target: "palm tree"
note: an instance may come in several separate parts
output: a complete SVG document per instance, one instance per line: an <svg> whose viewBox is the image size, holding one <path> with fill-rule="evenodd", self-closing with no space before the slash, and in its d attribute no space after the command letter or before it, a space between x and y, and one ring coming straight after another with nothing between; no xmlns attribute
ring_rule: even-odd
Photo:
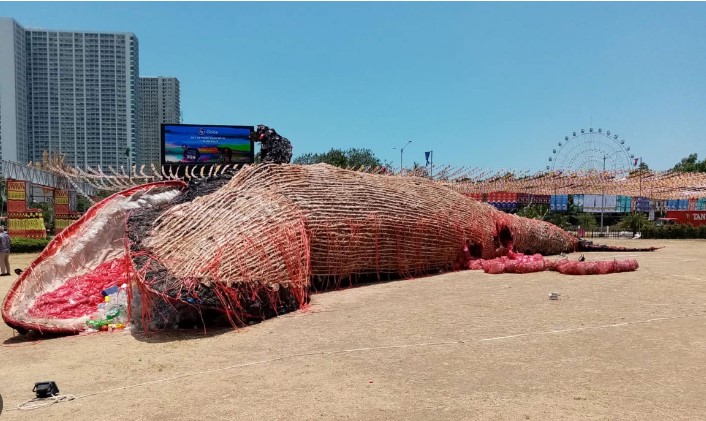
<svg viewBox="0 0 706 421"><path fill-rule="evenodd" d="M631 229L634 237L637 233L640 229L648 223L647 217L644 213L634 212L625 216L619 224L622 229Z"/></svg>

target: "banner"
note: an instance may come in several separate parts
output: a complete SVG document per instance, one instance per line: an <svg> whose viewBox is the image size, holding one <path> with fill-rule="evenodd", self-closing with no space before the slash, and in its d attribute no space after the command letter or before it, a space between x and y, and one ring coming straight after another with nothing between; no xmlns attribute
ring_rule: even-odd
<svg viewBox="0 0 706 421"><path fill-rule="evenodd" d="M550 200L550 210L552 211L561 212L568 211L569 203L568 198L569 200L568 194L566 195L551 195Z"/></svg>
<svg viewBox="0 0 706 421"><path fill-rule="evenodd" d="M61 231L65 229L81 217L81 214L71 209L71 193L67 190L58 190L54 190L54 235L58 235Z"/></svg>
<svg viewBox="0 0 706 421"><path fill-rule="evenodd" d="M80 213L75 212L68 215L64 215L55 217L54 226L54 234L57 235L63 230L72 224L81 217Z"/></svg>
<svg viewBox="0 0 706 421"><path fill-rule="evenodd" d="M7 196L7 209L8 213L19 212L24 212L27 210L26 203L26 182L8 179L7 184L8 195Z"/></svg>
<svg viewBox="0 0 706 421"><path fill-rule="evenodd" d="M16 212L8 214L8 232L10 236L21 238L46 238L47 235L41 210L35 209L31 209L26 212Z"/></svg>
<svg viewBox="0 0 706 421"><path fill-rule="evenodd" d="M22 238L46 238L46 229L41 210L27 208L27 182L23 181L8 179L7 184L8 193L7 198L8 222L8 234L15 237Z"/></svg>
<svg viewBox="0 0 706 421"><path fill-rule="evenodd" d="M69 201L69 194L68 190L58 190L58 189L54 191L54 214L57 219L61 216L68 215L70 214Z"/></svg>
<svg viewBox="0 0 706 421"><path fill-rule="evenodd" d="M610 212L615 212L617 207L617 195L591 195L587 194L583 196L583 212L591 213Z"/></svg>
<svg viewBox="0 0 706 421"><path fill-rule="evenodd" d="M617 204L616 211L622 213L627 213L631 212L632 208L632 196L618 195L617 198Z"/></svg>

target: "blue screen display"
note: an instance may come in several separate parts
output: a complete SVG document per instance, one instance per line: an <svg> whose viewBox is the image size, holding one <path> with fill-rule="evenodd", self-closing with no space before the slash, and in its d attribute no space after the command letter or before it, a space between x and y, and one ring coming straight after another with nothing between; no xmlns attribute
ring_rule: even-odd
<svg viewBox="0 0 706 421"><path fill-rule="evenodd" d="M254 156L253 142L248 138L253 128L248 126L219 126L197 125L162 125L163 153L163 163L200 164L239 164L252 163Z"/></svg>

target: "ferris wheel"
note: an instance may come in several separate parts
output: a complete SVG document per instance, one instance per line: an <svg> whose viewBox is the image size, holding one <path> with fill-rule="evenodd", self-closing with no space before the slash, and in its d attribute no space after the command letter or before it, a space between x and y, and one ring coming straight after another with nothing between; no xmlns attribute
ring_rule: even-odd
<svg viewBox="0 0 706 421"><path fill-rule="evenodd" d="M629 172L634 156L630 151L630 146L617 134L605 131L600 128L596 130L590 129L582 129L578 132L574 131L571 136L565 136L563 141L558 142L558 147L554 148L548 159L549 163L546 167L547 170L592 171L608 171L620 174Z"/></svg>

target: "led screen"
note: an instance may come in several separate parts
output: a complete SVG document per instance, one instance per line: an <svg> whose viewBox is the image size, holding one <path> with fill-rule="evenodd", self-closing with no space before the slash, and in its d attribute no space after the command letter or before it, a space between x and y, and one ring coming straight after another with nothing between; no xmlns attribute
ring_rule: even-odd
<svg viewBox="0 0 706 421"><path fill-rule="evenodd" d="M162 124L162 148L163 164L237 164L252 163L254 159L254 146L248 135L253 131L253 126L224 126L202 125L174 125Z"/></svg>

